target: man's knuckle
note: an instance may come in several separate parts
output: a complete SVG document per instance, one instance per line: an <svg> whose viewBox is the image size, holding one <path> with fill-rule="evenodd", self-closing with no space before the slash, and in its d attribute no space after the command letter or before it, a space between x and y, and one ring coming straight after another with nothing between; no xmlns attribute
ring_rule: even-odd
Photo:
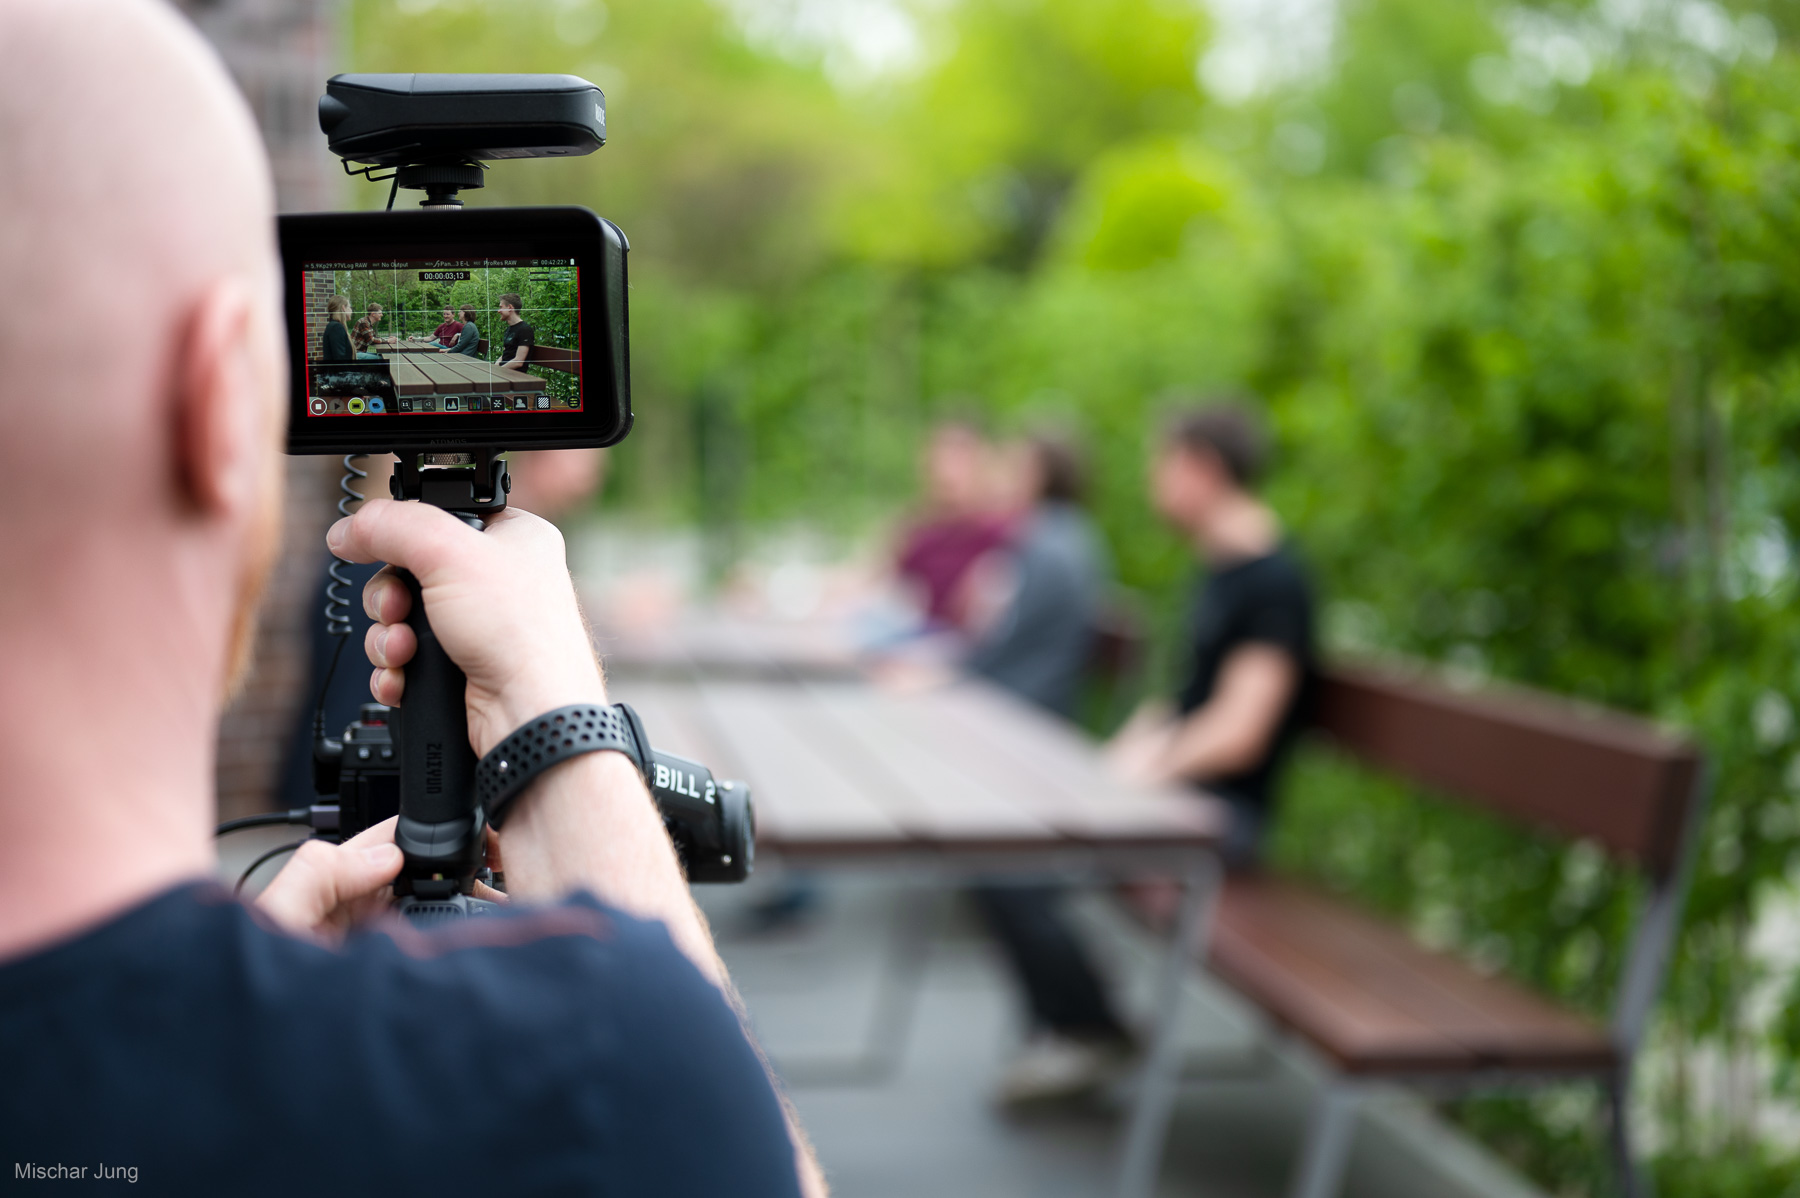
<svg viewBox="0 0 1800 1198"><path fill-rule="evenodd" d="M330 864L332 849L322 841L308 840L300 845L295 854L296 862L314 868L325 868Z"/></svg>

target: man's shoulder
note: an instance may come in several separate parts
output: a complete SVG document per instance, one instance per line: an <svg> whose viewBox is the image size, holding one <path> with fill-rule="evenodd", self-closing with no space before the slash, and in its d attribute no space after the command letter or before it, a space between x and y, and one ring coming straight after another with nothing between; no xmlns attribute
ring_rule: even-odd
<svg viewBox="0 0 1800 1198"><path fill-rule="evenodd" d="M148 973L168 972L173 984L203 985L216 974L247 975L252 984L247 997L280 1001L280 996L373 973L404 974L404 984L421 987L464 986L478 978L486 993L533 980L530 963L540 959L574 982L582 972L624 971L647 978L687 974L704 983L671 942L663 925L636 920L582 895L560 904L520 908L424 930L398 919L379 922L350 937L340 949L329 949L281 933L216 885L199 883L170 890L83 934L27 958L0 964L0 1004L21 996L17 981L105 984L116 971L142 978Z"/></svg>
<svg viewBox="0 0 1800 1198"><path fill-rule="evenodd" d="M1238 573L1246 590L1260 597L1279 596L1310 597L1311 583L1308 568L1298 552L1290 545L1284 544L1272 552L1241 567Z"/></svg>
<svg viewBox="0 0 1800 1198"><path fill-rule="evenodd" d="M334 951L277 933L216 887L192 887L159 897L86 935L0 969L0 1039L16 1093L34 1096L26 1107L0 1099L0 1120L54 1148L123 1143L177 1174L202 1167L201 1143L257 1144L260 1128L281 1128L284 1141L324 1135L344 1164L387 1179L426 1158L462 1161L482 1185L508 1175L593 1178L605 1170L630 1179L619 1192L649 1192L695 1112L730 1141L715 1169L747 1172L753 1193L791 1193L791 1160L773 1092L724 997L675 949L662 925L642 922L587 899L472 919L439 931L390 926L355 936ZM667 1193L718 1193L723 1180L697 1165ZM434 1115L478 1093L488 1114L470 1123ZM233 1177L256 1165L252 1152L204 1165ZM547 1182L518 1192L561 1190Z"/></svg>

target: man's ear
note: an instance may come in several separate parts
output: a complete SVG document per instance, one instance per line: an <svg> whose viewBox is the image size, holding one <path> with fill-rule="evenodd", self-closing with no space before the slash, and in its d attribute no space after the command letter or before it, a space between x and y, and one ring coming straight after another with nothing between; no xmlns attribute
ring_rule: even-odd
<svg viewBox="0 0 1800 1198"><path fill-rule="evenodd" d="M177 432L175 448L178 484L185 499L205 515L231 515L252 507L259 501L264 450L259 433L265 418L256 384L255 314L248 287L236 280L221 280L208 285L191 307L182 328L173 374Z"/></svg>

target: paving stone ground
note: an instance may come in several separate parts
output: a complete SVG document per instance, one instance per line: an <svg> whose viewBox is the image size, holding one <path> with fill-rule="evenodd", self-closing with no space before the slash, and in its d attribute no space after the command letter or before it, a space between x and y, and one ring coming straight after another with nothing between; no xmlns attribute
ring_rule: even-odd
<svg viewBox="0 0 1800 1198"><path fill-rule="evenodd" d="M1100 1109L1020 1120L998 1113L987 1099L1020 1032L1020 1014L1001 962L958 899L879 877L824 880L820 913L795 932L764 936L747 931L746 905L776 881L767 877L742 888L701 888L702 902L770 1057L797 1076L791 1092L840 1198L1072 1198L1111 1192L1118 1113ZM1260 1034L1257 1020L1227 992L1196 973L1189 981L1182 1031L1192 1071L1207 1075L1184 1086L1171 1133L1160 1192L1197 1198L1267 1198L1283 1193L1314 1088L1306 1063ZM1345 1198L1543 1198L1536 1191L1412 1098L1398 1092L1376 1096L1358 1132ZM854 1060L882 992L897 919L923 903L933 926L914 1018L892 1077L873 1084L825 1084L804 1079L826 1060ZM1072 902L1070 910L1133 1010L1144 1010L1158 948L1100 899Z"/></svg>
<svg viewBox="0 0 1800 1198"><path fill-rule="evenodd" d="M780 883L771 869L743 887L700 887L698 893L761 1040L778 1067L793 1076L791 1093L840 1198L1090 1198L1111 1193L1118 1112L1101 1108L1019 1120L998 1113L987 1099L1020 1033L1019 1010L1001 962L957 897L940 888L886 876L821 876L817 913L792 929L774 935L751 932L748 906ZM1182 1033L1191 1076L1178 1103L1160 1183L1163 1198L1275 1198L1283 1192L1314 1084L1306 1062L1261 1035L1255 1018L1221 987L1195 972L1188 981ZM1545 1198L1407 1094L1377 1095L1358 1128L1345 1198ZM904 971L919 982L909 1031L885 1041L898 1058L890 1077L847 1082L829 1069L856 1060L893 972L897 919L923 917L930 931L925 958ZM1071 912L1133 1013L1143 1010L1158 947L1101 900L1090 896L1072 902ZM296 839L298 831L275 827L234 835L223 848L220 874L230 880L261 850ZM273 875L265 866L249 890Z"/></svg>

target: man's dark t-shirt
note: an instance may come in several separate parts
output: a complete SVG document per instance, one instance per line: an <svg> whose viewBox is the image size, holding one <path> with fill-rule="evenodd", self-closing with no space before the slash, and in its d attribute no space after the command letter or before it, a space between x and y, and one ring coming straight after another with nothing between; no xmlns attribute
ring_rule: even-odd
<svg viewBox="0 0 1800 1198"><path fill-rule="evenodd" d="M508 326L504 336L502 353L499 362L511 364L520 346L530 347L535 344L535 331L533 326L525 322L521 321Z"/></svg>
<svg viewBox="0 0 1800 1198"><path fill-rule="evenodd" d="M1208 780L1207 788L1230 798L1266 808L1272 783L1307 717L1316 671L1313 601L1310 584L1293 551L1284 547L1264 557L1235 563L1213 571L1198 588L1189 612L1187 628L1187 675L1177 695L1177 707L1184 716L1210 701L1224 663L1235 649L1248 644L1266 644L1288 651L1301 669L1301 684L1289 705L1272 746L1259 765L1238 775Z"/></svg>
<svg viewBox="0 0 1800 1198"><path fill-rule="evenodd" d="M355 935L336 952L272 932L217 886L198 883L168 892L77 938L0 966L0 1056L8 1070L0 1095L0 1147L14 1167L104 1169L136 1169L137 1193L216 1194L798 1195L793 1153L774 1091L726 1001L673 946L663 925L638 921L587 899L475 919L427 932L405 926Z"/></svg>

